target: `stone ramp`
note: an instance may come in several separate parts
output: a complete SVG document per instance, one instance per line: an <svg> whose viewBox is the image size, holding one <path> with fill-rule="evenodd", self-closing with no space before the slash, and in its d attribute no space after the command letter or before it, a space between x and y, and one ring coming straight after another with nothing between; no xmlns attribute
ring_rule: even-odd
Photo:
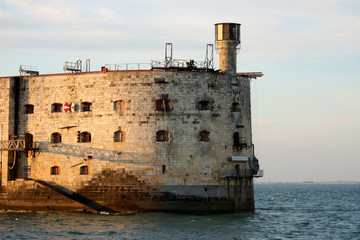
<svg viewBox="0 0 360 240"><path fill-rule="evenodd" d="M84 205L98 212L117 213L119 213L118 212L102 205L84 196L79 194L53 182L38 180L34 179L30 179L44 186L49 188L54 191L66 197Z"/></svg>

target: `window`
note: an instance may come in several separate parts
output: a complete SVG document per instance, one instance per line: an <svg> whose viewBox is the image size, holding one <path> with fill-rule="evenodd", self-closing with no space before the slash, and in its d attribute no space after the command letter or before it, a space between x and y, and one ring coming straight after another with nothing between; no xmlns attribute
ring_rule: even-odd
<svg viewBox="0 0 360 240"><path fill-rule="evenodd" d="M156 141L159 142L169 141L170 137L168 136L170 135L168 131L162 130L160 130L156 132Z"/></svg>
<svg viewBox="0 0 360 240"><path fill-rule="evenodd" d="M162 174L165 174L166 170L166 165L162 165Z"/></svg>
<svg viewBox="0 0 360 240"><path fill-rule="evenodd" d="M114 110L117 111L122 111L126 110L126 101L122 100L118 100L114 102Z"/></svg>
<svg viewBox="0 0 360 240"><path fill-rule="evenodd" d="M80 142L91 142L91 134L88 132L81 132L80 135Z"/></svg>
<svg viewBox="0 0 360 240"><path fill-rule="evenodd" d="M247 146L246 139L244 137L240 137L240 136L239 132L235 132L233 135L233 149L238 151L246 147Z"/></svg>
<svg viewBox="0 0 360 240"><path fill-rule="evenodd" d="M211 133L205 130L203 132L202 130L199 134L199 141L209 142L210 140L209 136L210 134Z"/></svg>
<svg viewBox="0 0 360 240"><path fill-rule="evenodd" d="M81 166L80 169L80 175L88 175L89 173L89 167L87 166Z"/></svg>
<svg viewBox="0 0 360 240"><path fill-rule="evenodd" d="M33 147L33 135L29 133L26 133L25 136L25 148L28 149L32 149Z"/></svg>
<svg viewBox="0 0 360 240"><path fill-rule="evenodd" d="M61 134L57 132L53 133L51 135L51 143L61 143Z"/></svg>
<svg viewBox="0 0 360 240"><path fill-rule="evenodd" d="M238 102L234 102L233 104L232 102L232 107L231 111L234 112L240 112L240 104Z"/></svg>
<svg viewBox="0 0 360 240"><path fill-rule="evenodd" d="M168 99L164 98L160 99L157 99L155 103L156 112L157 111L171 111L172 109L172 101Z"/></svg>
<svg viewBox="0 0 360 240"><path fill-rule="evenodd" d="M58 166L53 166L52 168L51 166L50 173L52 175L60 175L60 167Z"/></svg>
<svg viewBox="0 0 360 240"><path fill-rule="evenodd" d="M201 110L210 110L210 106L211 106L209 101L202 101L198 102L198 109Z"/></svg>
<svg viewBox="0 0 360 240"><path fill-rule="evenodd" d="M25 107L24 108L25 114L33 114L34 112L34 105L28 104L23 106Z"/></svg>
<svg viewBox="0 0 360 240"><path fill-rule="evenodd" d="M115 132L114 133L114 142L125 142L126 137L126 133L122 131L117 131Z"/></svg>
<svg viewBox="0 0 360 240"><path fill-rule="evenodd" d="M62 112L62 107L63 105L59 103L53 103L51 106L51 112L53 113L58 112Z"/></svg>
<svg viewBox="0 0 360 240"><path fill-rule="evenodd" d="M83 112L87 112L92 111L92 103L88 102L82 102L81 105L81 111Z"/></svg>

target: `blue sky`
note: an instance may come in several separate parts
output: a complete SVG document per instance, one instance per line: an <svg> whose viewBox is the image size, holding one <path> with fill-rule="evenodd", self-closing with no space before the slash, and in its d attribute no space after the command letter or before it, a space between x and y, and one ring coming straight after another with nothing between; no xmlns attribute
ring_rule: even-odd
<svg viewBox="0 0 360 240"><path fill-rule="evenodd" d="M360 0L354 0L275 0L271 1L259 0L188 1L142 0L123 1L109 0L98 1L88 0L0 0L0 76L18 75L19 65L34 65L42 74L63 72L62 67L64 62L91 59L91 70L99 70L104 64L123 63L148 63L152 60L162 60L164 56L164 46L166 42L173 42L173 58L205 60L206 43L214 43L214 24L220 22L241 22L241 49L238 55L238 72L262 71L265 76L252 82L253 139L256 146L256 154L265 173L265 177L259 181L332 181L343 180L360 181L360 84L358 79L360 74ZM215 54L215 66L218 66L218 55Z"/></svg>

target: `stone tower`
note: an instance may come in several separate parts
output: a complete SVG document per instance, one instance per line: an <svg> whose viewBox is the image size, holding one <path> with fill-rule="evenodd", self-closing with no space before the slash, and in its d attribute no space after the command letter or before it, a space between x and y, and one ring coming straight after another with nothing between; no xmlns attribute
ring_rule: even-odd
<svg viewBox="0 0 360 240"><path fill-rule="evenodd" d="M215 25L215 42L219 48L219 68L221 71L231 75L236 75L236 48L240 43L240 24L234 23L219 23Z"/></svg>

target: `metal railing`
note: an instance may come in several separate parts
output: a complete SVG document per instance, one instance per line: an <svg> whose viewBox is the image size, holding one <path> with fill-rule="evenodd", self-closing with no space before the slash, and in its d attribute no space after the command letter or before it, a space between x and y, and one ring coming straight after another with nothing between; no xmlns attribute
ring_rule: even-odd
<svg viewBox="0 0 360 240"><path fill-rule="evenodd" d="M174 59L170 61L156 61L152 60L151 65L152 68L193 68L208 69L212 69L211 63L210 63L206 61L198 61L190 60L178 59Z"/></svg>
<svg viewBox="0 0 360 240"><path fill-rule="evenodd" d="M110 71L115 71L132 70L150 70L152 67L150 63L121 63L119 64L105 64L105 68Z"/></svg>
<svg viewBox="0 0 360 240"><path fill-rule="evenodd" d="M245 169L245 170L230 169L228 170L223 169L218 171L218 177L221 178L239 178L252 177L253 175L253 174L252 170Z"/></svg>

